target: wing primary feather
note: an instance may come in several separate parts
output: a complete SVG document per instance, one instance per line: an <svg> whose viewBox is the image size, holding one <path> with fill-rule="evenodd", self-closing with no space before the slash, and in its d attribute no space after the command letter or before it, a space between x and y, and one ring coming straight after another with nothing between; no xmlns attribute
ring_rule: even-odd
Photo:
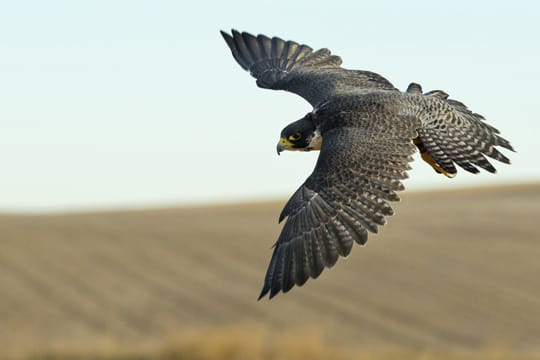
<svg viewBox="0 0 540 360"><path fill-rule="evenodd" d="M240 54L235 42L232 36L231 36L227 33L223 31L221 31L221 33L231 51L234 58L238 63L244 70L249 70L249 65L246 61Z"/></svg>
<svg viewBox="0 0 540 360"><path fill-rule="evenodd" d="M322 229L319 227L313 231L313 240L311 244L313 249L311 249L313 260L313 266L311 270L311 276L316 279L322 272L324 268L325 264L325 260L327 256L325 247L322 239L321 234Z"/></svg>
<svg viewBox="0 0 540 360"><path fill-rule="evenodd" d="M302 233L301 237L299 238L299 242L302 242L303 250L304 250L302 259L304 260L302 265L304 269L305 274L307 274L306 279L311 275L311 271L314 267L313 262L313 258L311 255L311 242L314 241L311 236L313 225L308 216L309 210L303 211L297 214L300 219L300 225Z"/></svg>
<svg viewBox="0 0 540 360"><path fill-rule="evenodd" d="M270 288L270 296L269 294L270 299L277 295L282 288L286 254L284 254L287 248L287 244L286 244L276 247L277 251L276 255L277 261L274 269L274 273L272 277L272 282Z"/></svg>
<svg viewBox="0 0 540 360"><path fill-rule="evenodd" d="M303 57L304 59L306 55L312 53L312 49L309 47L305 45L299 45L296 50L291 56L290 60L292 64L302 61Z"/></svg>
<svg viewBox="0 0 540 360"><path fill-rule="evenodd" d="M276 263L278 259L276 255L278 254L278 249L277 245L274 249L265 277L263 287L261 291L257 300L259 300L265 296L270 290L271 285L273 282L273 275L274 277Z"/></svg>
<svg viewBox="0 0 540 360"><path fill-rule="evenodd" d="M292 61L289 61L298 49L299 45L296 43L292 41L286 41L286 46L283 53L283 57L288 60L287 61L288 65L287 70L289 70L291 65L292 65Z"/></svg>
<svg viewBox="0 0 540 360"><path fill-rule="evenodd" d="M267 58L271 59L272 57L272 40L267 37L263 35L258 35L257 38L257 42L258 40L260 51L261 49L262 58Z"/></svg>
<svg viewBox="0 0 540 360"><path fill-rule="evenodd" d="M325 259L325 265L329 267L333 266L336 262L339 256L339 253L336 246L334 238L330 234L325 224L328 223L331 216L320 206L325 202L319 197L315 197L312 202L312 209L317 215L320 221L318 228L318 236L320 240L324 247Z"/></svg>
<svg viewBox="0 0 540 360"><path fill-rule="evenodd" d="M285 45L285 41L278 37L273 37L271 40L271 58L280 59L282 56Z"/></svg>
<svg viewBox="0 0 540 360"><path fill-rule="evenodd" d="M284 261L283 280L281 286L282 291L286 292L292 288L296 282L295 259L296 256L294 246L292 246L295 242L293 239L291 242L283 245L285 248L283 257L284 255L283 263Z"/></svg>
<svg viewBox="0 0 540 360"><path fill-rule="evenodd" d="M244 32L243 31L242 35L244 42L246 45L246 47L249 52L254 63L261 61L265 58L261 51L256 37L248 33Z"/></svg>
<svg viewBox="0 0 540 360"><path fill-rule="evenodd" d="M295 283L300 286L304 284L308 280L309 274L306 270L308 262L307 256L306 245L306 235L304 232L299 239L295 243L295 264L296 274Z"/></svg>
<svg viewBox="0 0 540 360"><path fill-rule="evenodd" d="M239 55L241 58L246 70L250 70L252 64L255 62L251 55L250 51L248 50L243 37L238 31L234 30L232 30L233 38L237 50Z"/></svg>

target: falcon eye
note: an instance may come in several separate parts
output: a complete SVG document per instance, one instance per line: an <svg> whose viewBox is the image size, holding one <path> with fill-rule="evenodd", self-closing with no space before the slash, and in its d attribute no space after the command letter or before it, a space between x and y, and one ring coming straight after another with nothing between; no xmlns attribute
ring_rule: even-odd
<svg viewBox="0 0 540 360"><path fill-rule="evenodd" d="M298 133L293 134L288 137L288 140L292 141L296 141L300 139L302 135L300 132L296 132Z"/></svg>

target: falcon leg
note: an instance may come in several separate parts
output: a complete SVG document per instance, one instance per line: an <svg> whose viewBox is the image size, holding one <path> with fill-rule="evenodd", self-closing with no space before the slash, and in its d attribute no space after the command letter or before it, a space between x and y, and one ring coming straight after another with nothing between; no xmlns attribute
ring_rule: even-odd
<svg viewBox="0 0 540 360"><path fill-rule="evenodd" d="M451 178L455 177L455 174L453 174L449 173L439 166L433 158L429 153L419 138L415 138L414 143L418 148L421 154L422 159L426 162L438 173L440 173L444 175L449 178Z"/></svg>

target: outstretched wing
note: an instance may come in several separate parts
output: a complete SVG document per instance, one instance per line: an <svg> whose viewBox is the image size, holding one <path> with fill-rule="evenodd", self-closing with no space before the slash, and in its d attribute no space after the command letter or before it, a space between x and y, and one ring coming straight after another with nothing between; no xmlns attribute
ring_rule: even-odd
<svg viewBox="0 0 540 360"><path fill-rule="evenodd" d="M395 89L390 82L378 74L367 71L347 70L340 67L342 61L340 57L332 54L325 48L315 51L307 45L301 45L293 41L285 41L277 37L269 38L263 35L254 36L246 32L241 33L232 29L232 36L222 31L221 32L231 51L233 56L243 69L250 71L251 75L257 79L257 85L262 88L286 90L298 94L304 98L314 107L326 100L337 92L355 88L390 89Z"/></svg>
<svg viewBox="0 0 540 360"><path fill-rule="evenodd" d="M428 112L424 115L428 117L424 124L418 131L421 141L426 149L438 165L451 176L457 173L455 164L472 173L479 173L478 167L482 168L494 174L496 170L486 158L486 156L510 165L510 160L495 148L499 146L514 151L510 142L500 136L499 130L487 124L483 116L472 112L462 103L456 100L448 99L448 95L442 91L437 90L422 95Z"/></svg>
<svg viewBox="0 0 540 360"><path fill-rule="evenodd" d="M385 224L385 217L394 214L388 202L400 200L395 191L404 190L400 180L405 178L415 147L412 142L420 122L414 118L378 113L354 113L340 113L340 116L354 116L359 118L360 127L340 127L324 132L321 151L314 171L288 202L281 213L280 220L288 218L276 243L259 299L270 292L270 299L280 291L286 292L296 285L303 285L309 277L317 278L325 267L332 267L340 256L346 256L350 253L353 243L366 244L368 231L376 233L379 225Z"/></svg>

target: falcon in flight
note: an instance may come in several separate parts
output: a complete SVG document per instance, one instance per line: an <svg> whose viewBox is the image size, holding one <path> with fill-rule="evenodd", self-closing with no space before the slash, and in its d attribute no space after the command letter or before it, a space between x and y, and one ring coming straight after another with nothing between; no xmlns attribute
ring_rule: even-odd
<svg viewBox="0 0 540 360"><path fill-rule="evenodd" d="M342 59L325 48L314 51L308 46L281 39L232 30L232 34L221 32L236 61L255 78L258 87L287 91L300 95L314 107L312 111L283 129L277 147L278 154L285 150L320 151L314 171L288 201L281 213L279 221L287 219L275 245L259 299L269 293L270 299L281 291L287 292L295 285L301 286L310 278L317 278L325 267L332 267L340 256L348 256L354 243L365 245L369 232L375 233L394 212L388 202L400 200L396 192L404 189L401 180L406 179L414 151L418 148L424 161L431 165L436 172L452 178L457 172L456 165L471 173L478 173L480 168L492 173L497 172L485 156L509 164L510 160L495 148L499 146L514 151L510 143L499 135L499 131L486 123L481 115L472 112L461 102L450 99L445 92L438 90L423 93L420 85L412 82L404 93L397 89L386 79L373 72L341 68Z"/></svg>

